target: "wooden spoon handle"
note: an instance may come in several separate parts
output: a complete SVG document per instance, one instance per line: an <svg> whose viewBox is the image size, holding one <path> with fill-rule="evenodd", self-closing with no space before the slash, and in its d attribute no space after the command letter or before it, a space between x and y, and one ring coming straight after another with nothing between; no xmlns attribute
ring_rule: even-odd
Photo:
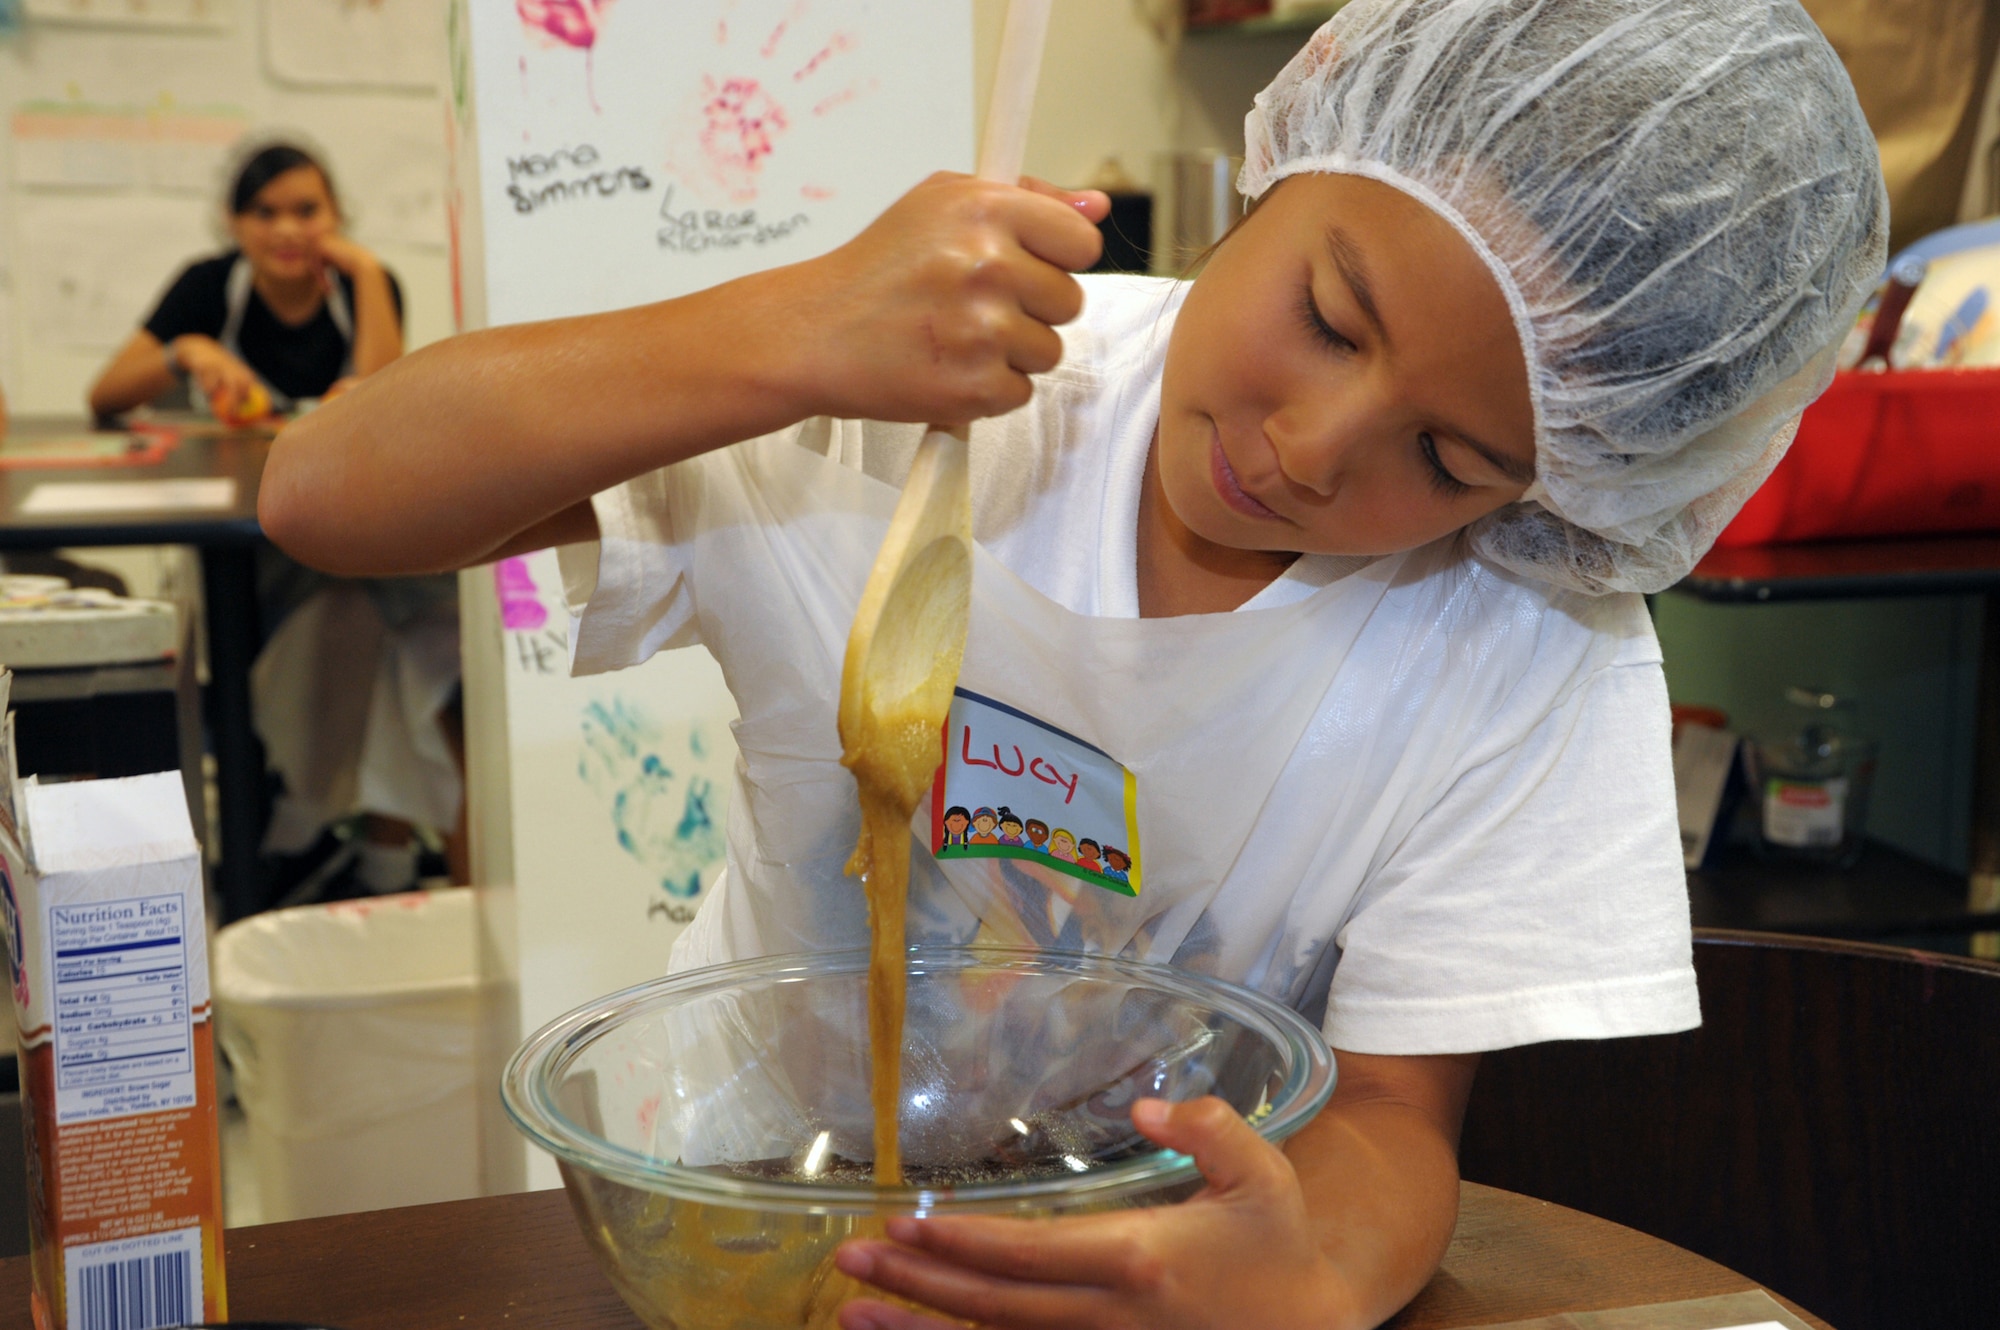
<svg viewBox="0 0 2000 1330"><path fill-rule="evenodd" d="M1045 46L1053 0L1010 0L978 160L978 178L1012 184L1020 178L1032 108ZM970 429L932 424L920 447L920 456L931 451L946 435L964 445Z"/></svg>
<svg viewBox="0 0 2000 1330"><path fill-rule="evenodd" d="M1010 0L978 161L977 174L981 179L1011 183L1020 179L1026 141L1053 0Z"/></svg>

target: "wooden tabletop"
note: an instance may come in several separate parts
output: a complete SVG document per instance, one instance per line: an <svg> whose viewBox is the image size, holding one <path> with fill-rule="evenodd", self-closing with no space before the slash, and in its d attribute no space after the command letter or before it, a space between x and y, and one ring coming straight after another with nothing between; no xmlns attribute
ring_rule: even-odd
<svg viewBox="0 0 2000 1330"><path fill-rule="evenodd" d="M180 432L178 442L162 460L140 466L38 467L0 470L0 549L153 544L252 545L262 539L255 508L272 432L265 428L229 432L210 422L167 421ZM216 509L142 508L110 512L22 513L21 508L36 487L50 483L108 483L227 478L235 483L232 502ZM8 442L28 442L85 433L90 427L81 419L32 418L14 421L7 435Z"/></svg>
<svg viewBox="0 0 2000 1330"><path fill-rule="evenodd" d="M440 1327L534 1327L538 1330L642 1330L595 1266L561 1192L545 1191L229 1230L226 1245L231 1318L236 1321L309 1321L345 1330L436 1330ZM1643 1305L1755 1290L1755 1283L1694 1254L1609 1222L1511 1193L1464 1183L1459 1227L1442 1269L1427 1290L1390 1324L1396 1330L1450 1330L1576 1311ZM0 1260L0 1330L30 1330L27 1257ZM1785 1302L1807 1325L1826 1330L1825 1324Z"/></svg>

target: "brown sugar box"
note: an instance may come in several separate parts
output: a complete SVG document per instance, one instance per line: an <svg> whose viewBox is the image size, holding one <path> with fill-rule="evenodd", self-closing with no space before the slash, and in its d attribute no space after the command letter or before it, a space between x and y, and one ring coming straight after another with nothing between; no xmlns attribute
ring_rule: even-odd
<svg viewBox="0 0 2000 1330"><path fill-rule="evenodd" d="M226 1319L222 1253L223 1212L201 868L179 773L14 788L11 810L0 806L0 912L4 914L20 1049L29 1197L33 1319L36 1330L142 1330Z"/></svg>

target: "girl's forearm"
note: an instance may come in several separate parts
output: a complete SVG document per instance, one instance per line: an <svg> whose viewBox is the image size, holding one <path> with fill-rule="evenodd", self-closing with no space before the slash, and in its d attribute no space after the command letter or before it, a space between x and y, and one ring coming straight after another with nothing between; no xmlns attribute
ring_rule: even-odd
<svg viewBox="0 0 2000 1330"><path fill-rule="evenodd" d="M1392 1095L1353 1097L1339 1092L1325 1111L1287 1144L1286 1151L1306 1196L1310 1224L1340 1286L1348 1292L1355 1327L1375 1327L1413 1299L1433 1275L1449 1244L1457 1217L1459 1194L1454 1113ZM1475 1059L1463 1071L1467 1090ZM1456 1067L1441 1068L1455 1079ZM1344 1076L1350 1056L1342 1055Z"/></svg>
<svg viewBox="0 0 2000 1330"><path fill-rule="evenodd" d="M134 335L93 383L88 395L88 403L93 416L100 419L118 415L151 401L174 386L175 376L167 361L164 346L149 333L142 330Z"/></svg>
<svg viewBox="0 0 2000 1330"><path fill-rule="evenodd" d="M397 360L283 432L273 448L259 502L266 533L303 562L343 575L433 572L474 562L600 492L642 473L821 414L899 421L961 422L1014 409L1029 399L1031 375L1054 367L1062 350L1053 326L1077 316L1084 293L1068 272L1094 263L1102 244L1092 221L1109 207L1102 195L1074 195L1038 184L1020 189L939 172L914 188L853 240L818 258L752 275L675 300L616 313L498 329L448 340ZM588 530L581 513L563 529Z"/></svg>
<svg viewBox="0 0 2000 1330"><path fill-rule="evenodd" d="M367 375L376 372L401 356L405 343L388 276L379 263L370 263L359 268L351 277L355 298L355 344L353 350L354 374Z"/></svg>
<svg viewBox="0 0 2000 1330"><path fill-rule="evenodd" d="M662 304L606 314L502 328L451 338L401 358L286 429L273 446L260 495L260 517L271 539L309 565L349 576L436 572L473 562L529 528L637 474L796 422L812 411L793 385L786 329L790 315L776 273L765 273Z"/></svg>

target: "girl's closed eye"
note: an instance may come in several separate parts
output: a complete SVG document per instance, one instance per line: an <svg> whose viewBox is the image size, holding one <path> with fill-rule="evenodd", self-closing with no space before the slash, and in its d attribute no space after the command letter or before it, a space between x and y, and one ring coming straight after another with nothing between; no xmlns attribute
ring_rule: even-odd
<svg viewBox="0 0 2000 1330"><path fill-rule="evenodd" d="M1469 493L1472 487L1459 479L1445 466L1439 455L1435 438L1428 432L1420 432L1417 437L1419 450L1426 464L1429 475L1429 481L1433 490L1450 499L1455 499Z"/></svg>
<svg viewBox="0 0 2000 1330"><path fill-rule="evenodd" d="M1309 282L1301 289L1299 313L1307 331L1314 339L1330 349L1342 352L1351 352L1357 349L1355 344L1331 325L1323 316Z"/></svg>

